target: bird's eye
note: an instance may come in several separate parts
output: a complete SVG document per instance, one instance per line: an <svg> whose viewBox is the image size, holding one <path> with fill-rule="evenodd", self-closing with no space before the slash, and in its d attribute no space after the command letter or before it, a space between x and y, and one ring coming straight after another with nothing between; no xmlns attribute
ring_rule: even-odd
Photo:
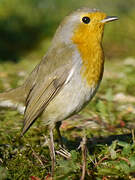
<svg viewBox="0 0 135 180"><path fill-rule="evenodd" d="M90 20L90 18L86 16L82 18L82 20L85 24L89 24Z"/></svg>

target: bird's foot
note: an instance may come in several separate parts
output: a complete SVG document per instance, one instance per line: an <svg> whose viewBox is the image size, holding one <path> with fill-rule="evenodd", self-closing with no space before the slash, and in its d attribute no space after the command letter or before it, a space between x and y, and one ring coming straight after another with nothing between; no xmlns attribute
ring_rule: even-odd
<svg viewBox="0 0 135 180"><path fill-rule="evenodd" d="M60 146L60 150L56 151L56 153L62 156L67 159L70 159L71 157L71 155L67 150Z"/></svg>

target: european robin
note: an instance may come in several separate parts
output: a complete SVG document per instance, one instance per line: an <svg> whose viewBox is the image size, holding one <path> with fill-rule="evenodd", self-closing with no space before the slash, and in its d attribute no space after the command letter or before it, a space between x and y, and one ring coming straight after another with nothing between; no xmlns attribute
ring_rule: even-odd
<svg viewBox="0 0 135 180"><path fill-rule="evenodd" d="M4 93L0 93L0 106L7 106L16 108L20 111L24 111L24 124L22 134L23 135L40 115L43 120L44 124L49 126L51 139L51 152L53 164L54 166L55 155L54 150L53 137L52 130L57 122L59 122L80 111L92 98L95 94L98 88L102 78L104 66L104 55L102 47L102 40L104 29L104 25L108 22L113 21L119 18L112 16L108 16L104 13L95 9L83 8L75 11L65 18L60 25L57 30L52 41L52 44L48 51L39 64L35 68L29 76L22 86Z"/></svg>

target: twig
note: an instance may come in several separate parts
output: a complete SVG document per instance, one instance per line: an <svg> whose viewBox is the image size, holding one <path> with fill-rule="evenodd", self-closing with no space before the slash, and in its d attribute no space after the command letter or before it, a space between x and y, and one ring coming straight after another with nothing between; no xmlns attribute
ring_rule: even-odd
<svg viewBox="0 0 135 180"><path fill-rule="evenodd" d="M107 160L110 156L111 155L107 155L105 156L101 159L95 164L95 168L97 166L105 160ZM125 161L128 163L129 164L130 164L128 160L129 159L123 158L125 157L119 157L121 158L117 158ZM115 153L121 152L121 150L119 149L115 151L117 152Z"/></svg>
<svg viewBox="0 0 135 180"><path fill-rule="evenodd" d="M120 157L117 159L125 161L125 163L126 161L129 166L130 164L130 163L128 159L124 157Z"/></svg>
<svg viewBox="0 0 135 180"><path fill-rule="evenodd" d="M33 153L33 154L42 166L45 167L43 163L39 157L31 146L30 146Z"/></svg>
<svg viewBox="0 0 135 180"><path fill-rule="evenodd" d="M104 157L98 161L95 165L95 167L99 165L100 163L109 158L110 155L108 155Z"/></svg>

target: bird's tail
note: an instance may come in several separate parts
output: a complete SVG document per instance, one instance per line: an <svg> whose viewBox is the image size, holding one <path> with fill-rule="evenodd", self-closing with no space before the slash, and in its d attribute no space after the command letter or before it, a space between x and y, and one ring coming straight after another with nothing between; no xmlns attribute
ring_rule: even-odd
<svg viewBox="0 0 135 180"><path fill-rule="evenodd" d="M17 109L19 112L23 114L25 109L24 102L25 104L25 88L22 86L19 87L15 89L13 89L3 93L0 93L0 107L8 107L13 109Z"/></svg>

